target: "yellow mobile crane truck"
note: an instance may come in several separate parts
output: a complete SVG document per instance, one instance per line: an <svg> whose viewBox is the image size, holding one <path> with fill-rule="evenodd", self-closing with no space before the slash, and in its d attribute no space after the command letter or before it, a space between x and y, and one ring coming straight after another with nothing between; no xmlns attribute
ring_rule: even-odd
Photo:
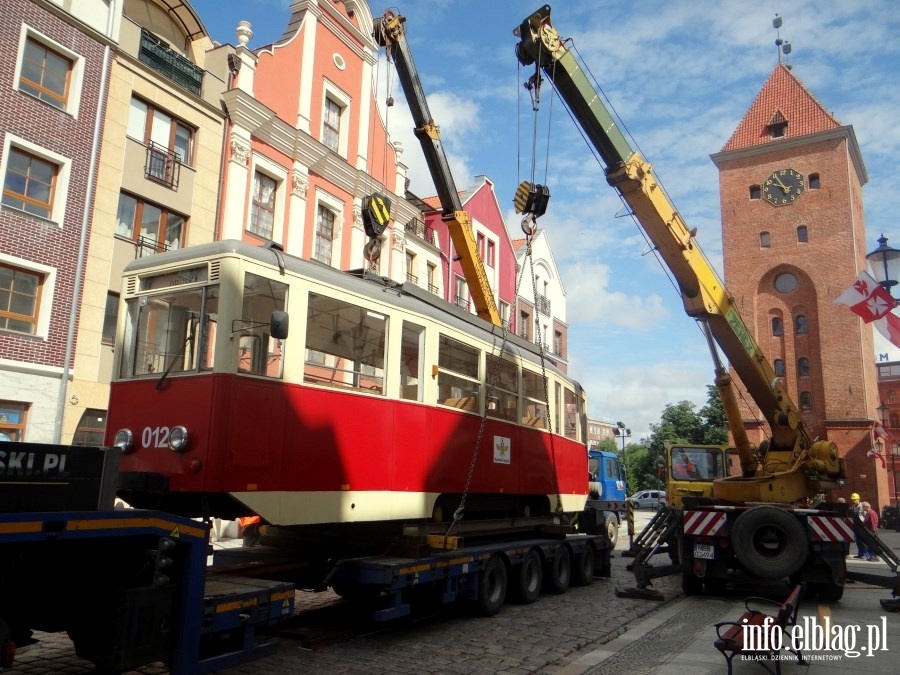
<svg viewBox="0 0 900 675"><path fill-rule="evenodd" d="M544 5L515 28L517 59L523 65L536 68L526 87L540 87L544 77L548 78L604 164L607 183L616 189L677 281L686 313L701 325L714 360L716 379L740 461L741 475L716 477L712 482L711 497L684 497L682 506L662 508L648 529L632 568L639 583L633 594L654 597L647 587L651 579L673 570L652 570L646 561L663 543L668 547L676 569L682 574L684 592L720 591L729 575L738 572L755 579L789 578L806 582L824 599L839 600L846 577L845 550L860 528L843 504L823 504L808 509L807 499L837 487L846 474L846 465L833 441L815 439L741 317L731 297L697 243L695 230L688 227L665 193L647 161L629 143L600 98L584 70L550 22L550 6ZM727 369L720 363L717 344L769 424L769 439L756 449L749 443ZM897 573L898 558L875 538L872 544Z"/></svg>

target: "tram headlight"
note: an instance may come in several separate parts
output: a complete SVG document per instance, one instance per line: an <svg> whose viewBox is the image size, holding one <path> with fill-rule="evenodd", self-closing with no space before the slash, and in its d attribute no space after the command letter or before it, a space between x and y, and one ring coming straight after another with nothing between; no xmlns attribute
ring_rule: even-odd
<svg viewBox="0 0 900 675"><path fill-rule="evenodd" d="M171 429L169 440L169 444L172 450L179 453L186 451L188 444L189 437L187 429L182 425L177 425Z"/></svg>
<svg viewBox="0 0 900 675"><path fill-rule="evenodd" d="M134 448L133 439L133 434L130 429L125 428L117 431L114 436L113 442L113 446L119 449L124 453L130 452Z"/></svg>

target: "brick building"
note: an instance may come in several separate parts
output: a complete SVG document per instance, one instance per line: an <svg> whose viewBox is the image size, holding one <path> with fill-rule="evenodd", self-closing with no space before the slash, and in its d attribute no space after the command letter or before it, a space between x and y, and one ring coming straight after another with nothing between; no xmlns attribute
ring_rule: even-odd
<svg viewBox="0 0 900 675"><path fill-rule="evenodd" d="M879 406L872 329L851 312L833 302L867 265L862 189L868 178L853 128L837 121L785 65L779 62L722 151L711 156L720 173L724 268L727 286L747 324L798 408L813 436L834 441L848 464L848 482L834 497L858 492L879 508L888 501L887 472L867 453L873 446L873 428ZM738 393L751 442L760 443L767 429L763 417L740 386Z"/></svg>
<svg viewBox="0 0 900 675"><path fill-rule="evenodd" d="M0 430L15 441L55 442L65 388L61 386L69 375L74 338L81 295L79 265L84 268L83 246L90 234L89 206L96 167L93 159L104 115L102 83L110 60L107 12L101 0L84 0L70 13L62 9L63 2L0 0L0 39L8 56L0 62L0 83L4 92L0 99L0 174L4 183L0 213Z"/></svg>

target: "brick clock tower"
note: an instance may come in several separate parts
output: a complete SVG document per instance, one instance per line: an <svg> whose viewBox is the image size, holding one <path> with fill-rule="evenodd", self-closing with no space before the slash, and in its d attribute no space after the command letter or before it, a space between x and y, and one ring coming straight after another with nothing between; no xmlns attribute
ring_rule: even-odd
<svg viewBox="0 0 900 675"><path fill-rule="evenodd" d="M888 502L887 473L878 459L866 456L873 445L873 428L879 404L872 329L845 306L832 304L835 298L849 287L867 263L862 188L868 179L853 127L841 125L783 63L778 63L722 151L711 156L719 171L725 282L744 319L798 408L813 437L834 441L848 464L847 484L830 497L858 492L877 509ZM758 444L768 433L767 423L740 384L737 393L751 442Z"/></svg>

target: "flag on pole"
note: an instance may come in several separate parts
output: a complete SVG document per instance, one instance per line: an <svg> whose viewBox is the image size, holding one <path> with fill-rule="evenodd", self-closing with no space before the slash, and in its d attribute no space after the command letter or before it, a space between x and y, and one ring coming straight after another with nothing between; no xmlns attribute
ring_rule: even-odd
<svg viewBox="0 0 900 675"><path fill-rule="evenodd" d="M872 448L867 452L867 456L872 458L876 458L876 457L880 460L882 468L886 470L886 464L884 456L876 449Z"/></svg>
<svg viewBox="0 0 900 675"><path fill-rule="evenodd" d="M854 282L852 286L835 299L834 303L848 305L852 311L861 317L865 323L870 323L888 315L897 303L886 290L866 272L862 271Z"/></svg>
<svg viewBox="0 0 900 675"><path fill-rule="evenodd" d="M884 288L867 273L863 270L859 275L852 286L835 299L834 303L848 305L852 311L862 318L867 323L873 323L874 327L890 342L900 348L900 317L895 316L891 311L898 304Z"/></svg>
<svg viewBox="0 0 900 675"><path fill-rule="evenodd" d="M886 443L892 443L892 437L886 430L882 423L877 420L874 425L874 434L876 438L880 438Z"/></svg>

